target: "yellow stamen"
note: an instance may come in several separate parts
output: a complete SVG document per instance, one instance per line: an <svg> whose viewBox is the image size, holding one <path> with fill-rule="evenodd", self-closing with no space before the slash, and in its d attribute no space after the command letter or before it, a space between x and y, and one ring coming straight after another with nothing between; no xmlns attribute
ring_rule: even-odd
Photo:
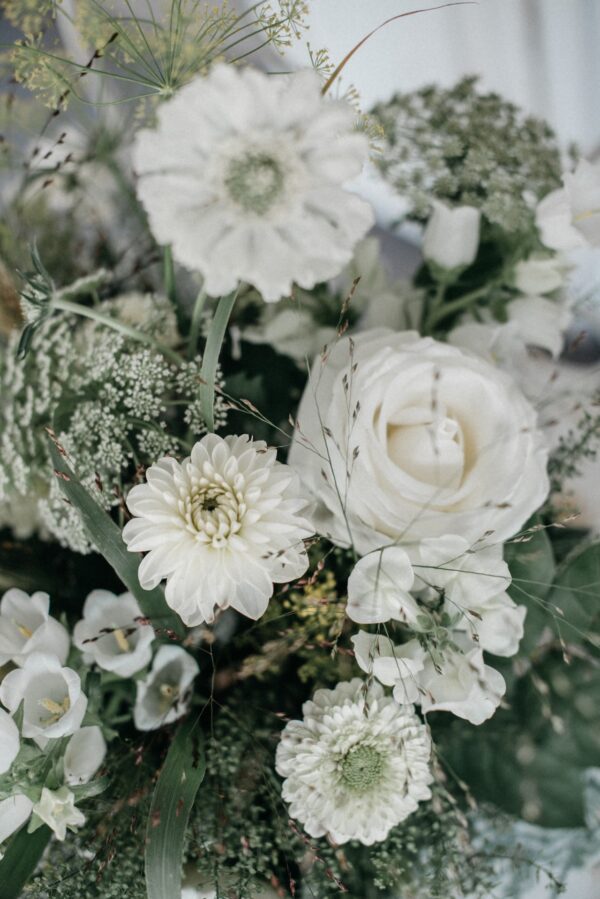
<svg viewBox="0 0 600 899"><path fill-rule="evenodd" d="M128 641L123 630L119 628L116 628L113 633L117 644L119 648L122 652L130 652L130 647Z"/></svg>
<svg viewBox="0 0 600 899"><path fill-rule="evenodd" d="M44 720L43 725L48 726L57 722L70 709L70 699L67 695L60 704L53 699L46 698L39 700L39 704L46 710L50 712L50 716Z"/></svg>
<svg viewBox="0 0 600 899"><path fill-rule="evenodd" d="M32 634L32 631L24 625L20 624L16 624L17 628L20 634L27 639L31 638Z"/></svg>

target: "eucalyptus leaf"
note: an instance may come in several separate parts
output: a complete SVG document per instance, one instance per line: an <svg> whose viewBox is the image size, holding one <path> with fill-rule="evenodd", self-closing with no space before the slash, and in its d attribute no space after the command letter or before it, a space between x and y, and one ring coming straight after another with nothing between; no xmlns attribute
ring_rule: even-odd
<svg viewBox="0 0 600 899"><path fill-rule="evenodd" d="M79 481L54 440L50 439L50 451L52 462L62 490L66 497L79 512L85 527L91 539L98 550L112 567L130 592L135 596L144 614L158 631L163 631L181 637L185 634L185 629L180 619L169 608L160 589L144 590L139 583L138 570L140 561L139 556L128 551L122 539L121 530L95 500L91 494Z"/></svg>
<svg viewBox="0 0 600 899"><path fill-rule="evenodd" d="M197 720L189 719L179 727L172 742L154 791L147 826L145 868L148 899L181 899L181 873L185 833L190 812L205 774L206 766L204 754L196 734Z"/></svg>

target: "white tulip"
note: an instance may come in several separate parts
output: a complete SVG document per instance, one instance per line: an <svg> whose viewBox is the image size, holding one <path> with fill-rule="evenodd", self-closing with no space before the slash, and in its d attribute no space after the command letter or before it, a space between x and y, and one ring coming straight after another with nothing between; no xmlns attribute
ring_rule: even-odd
<svg viewBox="0 0 600 899"><path fill-rule="evenodd" d="M480 213L477 208L469 206L450 207L435 199L432 204L433 210L423 234L422 252L425 259L446 270L453 270L471 265L476 257L479 245L480 221Z"/></svg>
<svg viewBox="0 0 600 899"><path fill-rule="evenodd" d="M4 678L0 686L0 699L13 715L23 702L23 736L33 739L43 749L49 740L74 734L80 727L87 708L87 699L81 690L81 682L78 674L71 669L62 666L56 657L34 652L25 661L23 668L9 672Z"/></svg>
<svg viewBox="0 0 600 899"><path fill-rule="evenodd" d="M50 827L59 841L63 841L66 837L67 828L74 830L85 823L85 816L75 806L75 796L67 787L63 786L58 790L54 791L44 787L39 802L34 805L32 811L41 821Z"/></svg>
<svg viewBox="0 0 600 899"><path fill-rule="evenodd" d="M542 241L547 247L557 250L568 251L584 246L600 246L600 164L592 164L582 158L573 173L566 173L563 177L563 187L548 194L538 205L536 212L536 221Z"/></svg>
<svg viewBox="0 0 600 899"><path fill-rule="evenodd" d="M63 665L66 661L70 642L66 628L48 614L50 601L47 593L37 592L30 596L20 589L12 588L5 593L0 602L0 666L10 661L21 667L26 659L32 652L44 652L56 656Z"/></svg>
<svg viewBox="0 0 600 899"><path fill-rule="evenodd" d="M8 713L0 708L0 774L4 774L9 770L19 751L20 745L20 738L18 729L15 723Z"/></svg>
<svg viewBox="0 0 600 899"><path fill-rule="evenodd" d="M410 560L405 550L399 547L391 546L364 556L355 566L348 580L348 603L346 611L349 618L359 624L379 623L395 619L414 627L419 610L417 604L408 591L413 584L414 576Z"/></svg>
<svg viewBox="0 0 600 899"><path fill-rule="evenodd" d="M156 729L172 722L187 712L191 684L200 670L193 657L180 647L164 645L160 647L155 657L151 670L145 679L137 682L137 695L134 711L134 722L137 729L143 731Z"/></svg>
<svg viewBox="0 0 600 899"><path fill-rule="evenodd" d="M538 296L550 293L563 286L565 279L564 275L565 267L564 261L558 256L546 257L538 257L532 256L525 260L520 261L515 268L515 287L525 295Z"/></svg>
<svg viewBox="0 0 600 899"><path fill-rule="evenodd" d="M94 590L88 596L83 607L83 619L76 624L73 633L73 642L82 651L85 661L89 664L95 663L101 668L127 678L138 672L150 662L152 653L150 648L155 636L154 630L149 624L141 623L142 613L137 601L130 592L118 596L106 590Z"/></svg>
<svg viewBox="0 0 600 899"><path fill-rule="evenodd" d="M0 844L2 844L26 822L31 815L33 804L31 800L23 794L17 794L0 801Z"/></svg>
<svg viewBox="0 0 600 899"><path fill-rule="evenodd" d="M80 729L72 736L66 748L63 762L65 782L70 785L76 785L88 783L94 776L102 764L106 754L106 744L101 729L97 726L88 726Z"/></svg>

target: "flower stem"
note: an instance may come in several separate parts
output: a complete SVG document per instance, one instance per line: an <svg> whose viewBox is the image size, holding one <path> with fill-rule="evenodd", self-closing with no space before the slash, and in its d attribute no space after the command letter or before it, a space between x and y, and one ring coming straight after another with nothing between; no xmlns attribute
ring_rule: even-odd
<svg viewBox="0 0 600 899"><path fill-rule="evenodd" d="M152 336L136 329L116 319L102 313L94 309L56 296L52 302L52 308L74 314L96 321L136 341L150 345L167 358L179 365L184 361L177 352L155 340Z"/></svg>
<svg viewBox="0 0 600 899"><path fill-rule="evenodd" d="M206 292L203 289L198 292L193 311L188 342L188 358L191 359L196 355L199 335L202 319L202 314L207 296Z"/></svg>
<svg viewBox="0 0 600 899"><path fill-rule="evenodd" d="M423 331L426 334L430 334L434 328L447 318L469 307L473 302L489 293L492 286L491 284L487 284L482 287L451 300L438 305L435 300L424 324Z"/></svg>
<svg viewBox="0 0 600 899"><path fill-rule="evenodd" d="M164 289L167 297L175 306L177 299L174 268L171 246L165 246L163 252L163 265Z"/></svg>
<svg viewBox="0 0 600 899"><path fill-rule="evenodd" d="M206 427L209 432L214 431L214 413L215 379L217 366L221 348L230 316L237 296L238 289L225 297L221 298L217 306L212 324L207 338L200 375L202 382L200 386L200 398L202 413Z"/></svg>

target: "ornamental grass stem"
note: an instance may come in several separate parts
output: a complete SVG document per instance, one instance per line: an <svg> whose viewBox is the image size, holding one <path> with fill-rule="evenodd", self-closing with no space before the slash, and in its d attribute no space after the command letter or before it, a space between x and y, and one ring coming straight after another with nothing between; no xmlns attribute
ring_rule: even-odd
<svg viewBox="0 0 600 899"><path fill-rule="evenodd" d="M52 301L52 308L84 317L98 322L134 340L151 346L178 366L184 361L176 351L158 342L150 335L134 328L94 309L56 296Z"/></svg>

